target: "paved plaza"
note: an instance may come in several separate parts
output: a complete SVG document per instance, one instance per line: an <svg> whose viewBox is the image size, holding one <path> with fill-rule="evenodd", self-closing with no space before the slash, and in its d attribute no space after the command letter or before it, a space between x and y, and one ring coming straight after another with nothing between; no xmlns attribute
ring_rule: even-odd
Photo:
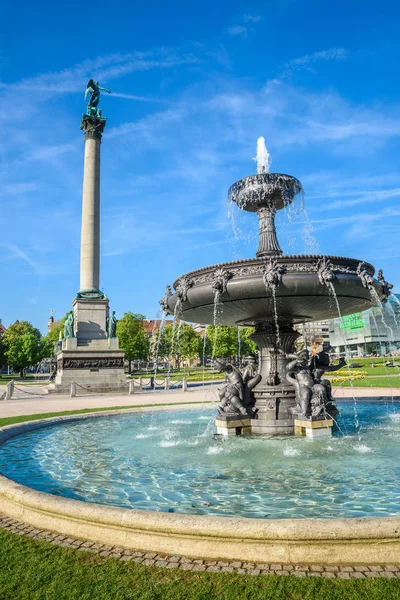
<svg viewBox="0 0 400 600"><path fill-rule="evenodd" d="M178 404L193 403L216 404L218 399L217 392L220 383L202 388L196 387L184 392L180 390L160 391L141 391L131 395L126 394L87 394L71 398L69 395L46 394L46 386L30 385L16 386L12 400L4 400L0 402L0 418L37 414L41 414L88 409L141 406L145 405L150 406L154 404ZM367 398L378 397L390 399L400 397L400 388L393 389L387 388L347 388L342 387L333 389L334 397L338 399Z"/></svg>

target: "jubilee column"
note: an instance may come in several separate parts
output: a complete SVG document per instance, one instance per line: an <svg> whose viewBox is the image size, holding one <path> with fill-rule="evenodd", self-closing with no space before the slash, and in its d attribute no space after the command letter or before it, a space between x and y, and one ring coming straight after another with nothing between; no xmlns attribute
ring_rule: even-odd
<svg viewBox="0 0 400 600"><path fill-rule="evenodd" d="M86 86L85 99L91 94L86 113L82 114L81 128L84 133L85 146L84 155L80 257L80 287L72 303L73 309L67 316L61 350L57 354L57 371L53 387L58 391L66 392L72 383L83 389L91 391L110 391L122 388L126 382L124 371L124 352L120 350L116 333L116 323L115 312L109 315L109 301L106 295L100 288L100 152L102 136L106 123L106 119L99 108L100 90L110 91L99 86L98 82L91 79Z"/></svg>

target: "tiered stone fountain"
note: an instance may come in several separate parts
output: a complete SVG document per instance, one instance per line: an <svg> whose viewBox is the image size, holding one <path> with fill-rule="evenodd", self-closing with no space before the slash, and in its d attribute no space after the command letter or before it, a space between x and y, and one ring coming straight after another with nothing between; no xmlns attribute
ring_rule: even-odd
<svg viewBox="0 0 400 600"><path fill-rule="evenodd" d="M257 214L259 221L259 245L255 258L223 263L202 268L185 274L173 283L174 293L167 288L167 294L161 302L164 310L186 321L210 324L214 322L216 299L221 306L218 312L218 325L255 326L253 337L259 351L259 372L261 379L253 389L253 402L246 406L247 418L244 429L251 434L294 434L296 408L301 400L292 383L296 376L296 370L288 377L287 365L293 360L294 343L299 334L294 328L294 324L338 317L338 310L342 316L365 310L371 307L375 299L385 300L388 284L382 279L374 279L374 266L357 259L335 256L311 255L283 255L276 236L275 211L288 207L302 190L301 182L289 175L265 172L265 167L257 174L246 177L232 185L228 197L242 209ZM232 408L226 411L232 418L245 412ZM297 372L302 370L302 361L303 355L297 363ZM324 371L323 365L313 365Z"/></svg>

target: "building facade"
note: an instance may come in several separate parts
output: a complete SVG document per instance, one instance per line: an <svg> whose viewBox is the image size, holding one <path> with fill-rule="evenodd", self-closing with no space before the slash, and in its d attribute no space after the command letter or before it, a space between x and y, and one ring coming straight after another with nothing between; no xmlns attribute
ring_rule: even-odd
<svg viewBox="0 0 400 600"><path fill-rule="evenodd" d="M389 298L388 302L381 307L375 307L363 312L330 320L329 325L329 342L332 350L337 354L344 354L348 350L352 356L361 356L373 354L382 355L398 350L400 346L400 304L393 298Z"/></svg>

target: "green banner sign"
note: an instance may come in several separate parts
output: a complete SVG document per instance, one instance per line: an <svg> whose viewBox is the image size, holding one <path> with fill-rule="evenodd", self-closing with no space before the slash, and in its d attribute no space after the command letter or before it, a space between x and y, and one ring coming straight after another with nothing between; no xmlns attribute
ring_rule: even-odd
<svg viewBox="0 0 400 600"><path fill-rule="evenodd" d="M355 313L353 314L342 317L340 324L340 329L346 331L350 331L359 330L365 327L366 325L365 321L360 313Z"/></svg>

